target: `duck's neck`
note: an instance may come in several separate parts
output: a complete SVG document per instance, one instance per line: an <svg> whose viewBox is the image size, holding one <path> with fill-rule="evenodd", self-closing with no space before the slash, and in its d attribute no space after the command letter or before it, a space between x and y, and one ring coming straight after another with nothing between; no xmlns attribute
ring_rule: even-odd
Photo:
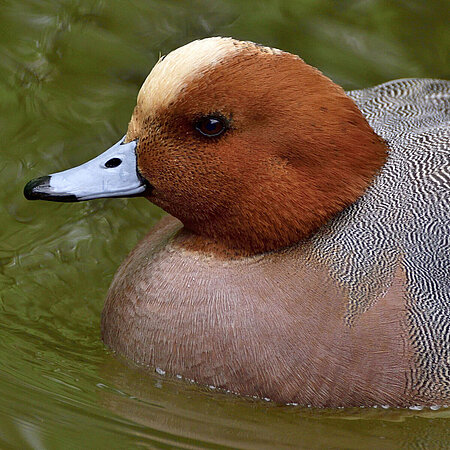
<svg viewBox="0 0 450 450"><path fill-rule="evenodd" d="M194 217L180 217L186 229L180 238L185 238L185 245L194 250L201 250L228 256L247 256L274 251L293 246L307 239L340 212L358 200L369 187L385 163L387 152L387 147L384 142L370 130L371 142L366 148L367 161L360 161L356 155L347 167L336 168L334 177L328 178L333 169L326 167L335 163L326 161L321 163L312 161L309 165L311 174L306 178L303 163L286 165L276 177L266 177L261 173L261 184L255 183L246 184L239 195L246 196L247 200L241 202L240 198L232 199L240 206L222 210L206 219Z"/></svg>

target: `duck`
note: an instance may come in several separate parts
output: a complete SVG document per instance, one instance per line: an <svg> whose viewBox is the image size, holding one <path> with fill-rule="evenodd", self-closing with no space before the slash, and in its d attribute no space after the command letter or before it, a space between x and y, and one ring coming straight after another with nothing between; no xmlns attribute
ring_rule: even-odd
<svg viewBox="0 0 450 450"><path fill-rule="evenodd" d="M103 342L119 356L146 368L244 396L315 407L393 406L399 407L447 405L450 400L450 283L449 192L450 170L448 123L449 81L433 79L399 79L366 89L347 92L298 56L281 50L231 38L215 37L195 40L161 57L143 83L125 136L100 156L77 167L29 181L24 190L26 199L71 202L106 197L142 196L168 213L137 245L119 267L107 294L100 325Z"/></svg>

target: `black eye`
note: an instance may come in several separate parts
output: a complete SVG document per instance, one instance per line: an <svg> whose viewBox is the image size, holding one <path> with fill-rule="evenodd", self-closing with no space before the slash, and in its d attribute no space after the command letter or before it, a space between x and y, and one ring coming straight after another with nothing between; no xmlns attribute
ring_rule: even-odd
<svg viewBox="0 0 450 450"><path fill-rule="evenodd" d="M225 120L219 117L211 116L207 116L201 118L196 122L195 127L202 135L209 137L214 137L219 135L223 133L226 129L226 124Z"/></svg>

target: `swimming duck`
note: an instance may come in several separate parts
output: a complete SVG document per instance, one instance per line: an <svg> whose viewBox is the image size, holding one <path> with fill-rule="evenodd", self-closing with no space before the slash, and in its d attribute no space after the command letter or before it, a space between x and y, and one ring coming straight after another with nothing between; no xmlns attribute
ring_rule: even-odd
<svg viewBox="0 0 450 450"><path fill-rule="evenodd" d="M30 181L25 188L26 198L76 202L101 197L144 196L169 213L140 242L118 269L107 296L102 316L102 338L108 347L137 363L238 394L321 407L388 405L443 405L450 401L449 179L448 110L449 82L437 80L404 79L349 93L294 54L248 42L216 37L191 42L160 59L143 84L126 135L106 152L78 167Z"/></svg>

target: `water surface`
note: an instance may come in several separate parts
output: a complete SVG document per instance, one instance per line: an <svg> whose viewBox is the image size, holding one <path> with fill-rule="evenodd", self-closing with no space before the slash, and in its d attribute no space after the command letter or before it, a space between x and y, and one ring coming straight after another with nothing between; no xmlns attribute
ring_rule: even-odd
<svg viewBox="0 0 450 450"><path fill-rule="evenodd" d="M450 442L449 411L412 411L369 409L329 411L277 405L219 393L154 373L147 374L118 360L102 345L99 334L99 318L107 288L120 261L163 213L144 200L100 200L76 204L26 202L21 193L26 180L85 162L117 141L125 132L140 85L159 56L195 38L217 35L230 35L295 52L349 90L403 77L448 77L448 5L446 1L246 1L124 1L0 0L0 130L2 154L0 161L0 448L227 448L399 448L441 448Z"/></svg>

